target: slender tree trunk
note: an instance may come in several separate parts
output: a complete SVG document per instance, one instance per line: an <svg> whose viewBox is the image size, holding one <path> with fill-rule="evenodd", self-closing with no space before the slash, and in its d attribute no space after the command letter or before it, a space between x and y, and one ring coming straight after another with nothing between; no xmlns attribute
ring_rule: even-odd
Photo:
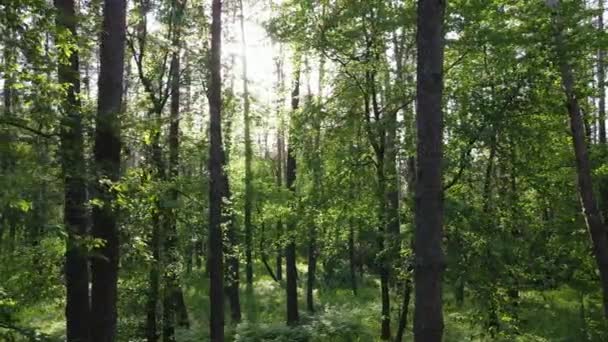
<svg viewBox="0 0 608 342"><path fill-rule="evenodd" d="M308 261L307 284L306 291L307 309L310 313L314 313L314 290L316 281L317 259L317 228L314 222L309 225L308 238ZM320 207L320 202L322 187L321 183L322 179L321 156L321 123L322 119L317 110L317 116L314 120L313 124L314 136L313 145L314 153L312 159L313 187L312 192L315 205ZM322 94L324 71L324 59L321 55L319 66L318 93L318 99L320 103L322 98ZM308 93L308 100L312 102L312 96L310 93L310 83Z"/></svg>
<svg viewBox="0 0 608 342"><path fill-rule="evenodd" d="M348 241L350 276L351 290L352 288L353 295L357 296L357 282L356 269L355 244L355 231L353 219L351 219L349 225L349 236Z"/></svg>
<svg viewBox="0 0 608 342"><path fill-rule="evenodd" d="M575 89L575 79L571 64L567 58L567 52L562 32L563 28L559 13L560 7L554 7L554 17L555 41L563 88L565 92L567 107L570 119L570 125L577 170L579 192L583 211L593 245L593 251L598 268L603 295L604 315L608 319L608 237L605 226L594 195L591 173L591 168L584 128L583 119Z"/></svg>
<svg viewBox="0 0 608 342"><path fill-rule="evenodd" d="M61 144L62 169L65 187L64 221L68 236L65 267L67 297L65 310L67 327L66 332L67 341L90 341L90 310L89 287L89 268L85 250L79 243L87 234L87 216L85 207L86 193L84 145L80 97L79 56L77 50L73 49L70 55L68 64L60 64L58 68L58 75L59 83L67 85L66 92L66 98L62 101ZM56 25L59 30L66 30L70 32L70 38L77 42L77 17L74 0L55 0L55 6L57 10Z"/></svg>
<svg viewBox="0 0 608 342"><path fill-rule="evenodd" d="M268 260L268 256L266 252L265 226L265 222L262 222L261 226L260 237L259 241L260 245L261 260L265 267L268 273L274 281L279 282L271 266L269 265Z"/></svg>
<svg viewBox="0 0 608 342"><path fill-rule="evenodd" d="M237 323L241 321L240 293L239 295L240 282L239 240L236 229L236 222L230 206L226 206L221 212L225 219L226 233L226 242L223 247L226 267L225 278L225 293L229 301L230 307L231 323ZM232 118L233 113L230 111L224 111L222 121L224 124L224 148L225 150L224 165L229 164L232 142ZM224 173L225 178L223 183L224 189L224 197L231 203L232 196L229 183L228 175ZM234 74L229 83L229 92L233 97L234 93ZM234 68L235 62L235 57L233 54L229 65ZM236 22L236 6L233 10L233 23Z"/></svg>
<svg viewBox="0 0 608 342"><path fill-rule="evenodd" d="M418 0L417 19L417 94L417 171L415 195L415 237L414 241L415 263L414 275L415 287L414 337L416 342L428 342L441 341L444 327L442 308L441 278L445 265L442 247L443 225L442 158L443 115L442 110L444 33L443 24L446 0Z"/></svg>
<svg viewBox="0 0 608 342"><path fill-rule="evenodd" d="M411 297L411 288L412 290L411 281L409 278L405 280L404 287L403 299L401 309L401 313L398 325L398 328L395 339L395 342L402 342L405 331L407 326L407 322L409 309L409 305Z"/></svg>
<svg viewBox="0 0 608 342"><path fill-rule="evenodd" d="M599 122L598 139L599 143L606 144L606 123L605 100L605 66L604 62L605 58L605 52L603 48L598 49L597 72L599 99L599 109L598 118ZM598 0L599 13L598 16L598 30L600 34L604 34L604 22L603 18L604 8L604 0Z"/></svg>
<svg viewBox="0 0 608 342"><path fill-rule="evenodd" d="M282 242L280 241L282 237L283 233L283 225L281 220L279 220L276 226L278 238L277 240L279 240L277 244L278 248L277 247L276 262L276 277L278 281L282 281L283 277L283 258L284 250L282 247Z"/></svg>
<svg viewBox="0 0 608 342"><path fill-rule="evenodd" d="M224 183L226 180L224 172L225 158L222 141L221 114L222 101L221 92L222 83L221 74L221 35L222 27L221 18L222 5L221 0L212 0L212 7L211 44L209 65L210 73L208 96L210 119L209 127L210 145L208 166L209 174L209 230L208 241L209 247L208 254L210 317L210 342L224 342L224 291L222 225L225 220L223 213L223 201L226 196Z"/></svg>
<svg viewBox="0 0 608 342"><path fill-rule="evenodd" d="M146 311L146 336L147 342L157 342L159 337L157 312L158 310L158 301L160 293L160 244L161 218L160 213L157 212L152 215L152 232L148 246L152 253L152 258L148 277L149 285L147 296Z"/></svg>
<svg viewBox="0 0 608 342"><path fill-rule="evenodd" d="M163 342L175 342L175 326L177 322L181 325L188 326L188 316L183 303L183 295L179 285L179 277L178 270L179 256L177 246L177 205L179 198L177 189L171 189L169 194L170 200L174 203L167 211L167 228L164 238L164 252L165 256L164 279L165 289L163 301ZM169 181L175 181L179 175L179 156L180 142L179 138L180 124L180 81L181 65L180 61L181 45L181 30L183 14L185 4L183 0L173 0L172 7L173 35L172 40L172 54L170 68L170 112L169 143ZM181 314L178 309L182 310Z"/></svg>
<svg viewBox="0 0 608 342"><path fill-rule="evenodd" d="M281 281L283 277L283 267L282 263L284 251L283 244L281 240L283 235L283 223L280 218L276 224L277 238L276 270L276 276L278 281ZM282 129L280 128L278 133L277 142L277 185L280 189L283 185L283 152L284 148L283 141Z"/></svg>
<svg viewBox="0 0 608 342"><path fill-rule="evenodd" d="M236 234L236 221L231 213L227 213L225 208L224 213L228 225L227 234L227 243L225 246L225 257L227 266L226 291L230 304L231 322L235 324L241 322L241 310L239 289L240 287L240 280L238 246L238 240ZM226 194L226 198L231 199L232 197L229 186L228 176L225 174L224 187L225 185L224 193Z"/></svg>
<svg viewBox="0 0 608 342"><path fill-rule="evenodd" d="M390 319L390 304L389 281L389 265L388 255L386 255L386 213L386 182L384 170L384 150L382 147L376 157L376 176L378 184L377 192L378 216L379 220L378 239L377 237L378 246L381 256L378 257L378 266L380 278L381 296L381 340L388 340L391 338Z"/></svg>
<svg viewBox="0 0 608 342"><path fill-rule="evenodd" d="M486 166L483 190L483 206L482 211L484 215L483 221L486 229L489 233L494 228L493 223L493 213L491 204L492 192L492 181L495 165L495 160L497 148L497 140L496 133L492 132L492 136L490 140L490 149L487 166ZM488 290L489 298L487 298L489 305L487 321L487 326L493 339L500 328L498 314L498 307L494 295L496 287L492 279ZM486 252L488 253L488 257L490 257L490 246Z"/></svg>
<svg viewBox="0 0 608 342"><path fill-rule="evenodd" d="M124 67L124 52L126 28L126 0L105 0L104 4L100 52L99 88L94 151L95 166L98 173L97 180L106 179L117 182L120 172L120 152L121 148L119 114L122 107L122 94ZM97 196L101 199L103 204L93 208L93 237L104 240L105 244L97 251L102 257L92 259L92 290L91 294L92 322L91 336L93 342L114 342L116 334L117 308L116 310L119 250L117 214L112 205L114 197L109 187L102 182L97 182Z"/></svg>
<svg viewBox="0 0 608 342"><path fill-rule="evenodd" d="M277 134L277 185L280 189L283 185L284 161L284 126L281 114L282 109L284 105L284 99L282 93L284 90L284 81L282 65L282 60L278 57L275 63L276 68L277 82L276 89L279 94L277 102L277 106L276 110L277 114L277 118L279 126ZM282 242L283 228L283 222L279 219L276 226L277 236L276 273L277 280L281 281L283 277L282 266L283 255L284 251Z"/></svg>
<svg viewBox="0 0 608 342"><path fill-rule="evenodd" d="M295 223L290 220L289 225L289 234L285 252L286 258L286 274L287 282L286 286L287 304L287 325L296 325L299 320L297 292L296 246L295 239L295 231L296 227ZM290 142L287 149L286 187L295 195L296 165L295 153L292 142ZM294 87L292 91L291 106L293 113L299 108L300 85L300 76L301 72L299 62L294 75ZM291 136L293 139L293 132L291 132Z"/></svg>
<svg viewBox="0 0 608 342"><path fill-rule="evenodd" d="M188 315L187 307L185 303L183 291L179 287L179 291L176 298L177 302L176 305L177 325L180 327L185 328L189 328L190 326L189 313Z"/></svg>
<svg viewBox="0 0 608 342"><path fill-rule="evenodd" d="M250 114L250 104L248 86L246 43L244 20L243 5L242 0L239 0L240 12L240 21L242 53L242 61L243 99L244 121L245 160L245 196L244 213L245 235L246 276L247 285L252 287L253 281L252 246L252 204L253 200L252 149L250 127L251 123Z"/></svg>

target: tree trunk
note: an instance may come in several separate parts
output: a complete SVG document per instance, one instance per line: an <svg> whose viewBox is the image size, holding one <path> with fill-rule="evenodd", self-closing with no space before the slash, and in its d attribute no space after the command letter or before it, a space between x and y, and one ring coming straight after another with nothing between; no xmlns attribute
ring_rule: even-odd
<svg viewBox="0 0 608 342"><path fill-rule="evenodd" d="M605 52L601 47L598 51L597 69L598 89L599 93L598 116L599 123L598 138L599 143L606 144L606 123L605 100L605 64L604 66ZM604 22L603 18L604 6L604 0L598 0L599 13L598 16L598 28L599 34L604 34Z"/></svg>
<svg viewBox="0 0 608 342"><path fill-rule="evenodd" d="M116 306L119 251L117 212L111 207L114 197L108 185L98 180L107 179L114 182L118 180L120 172L120 152L121 148L119 114L122 107L122 92L124 68L124 54L126 23L126 0L105 0L104 4L100 53L98 108L95 137L94 156L97 175L97 195L102 201L102 205L93 207L93 237L105 241L105 245L97 250L102 257L92 259L92 290L91 294L92 322L91 336L93 342L111 342L115 341L117 314Z"/></svg>
<svg viewBox="0 0 608 342"><path fill-rule="evenodd" d="M243 99L244 121L245 162L245 193L244 214L245 236L246 275L247 286L252 286L253 282L252 246L252 202L253 200L252 149L250 127L251 123L250 114L250 105L248 85L246 46L243 6L242 0L239 0L240 12L240 22L242 51L242 61Z"/></svg>
<svg viewBox="0 0 608 342"><path fill-rule="evenodd" d="M164 254L165 263L164 280L165 286L163 302L163 342L175 342L175 326L178 321L178 314L181 321L185 318L179 314L178 309L186 310L183 304L183 296L178 282L179 276L178 272L179 254L177 247L177 206L179 197L177 189L172 189L168 192L171 203L167 211L167 221L164 239ZM172 4L172 22L173 26L172 49L173 49L170 67L170 107L169 148L169 181L175 181L179 175L179 156L180 142L179 137L180 115L180 81L181 65L180 61L181 43L181 27L185 2L178 0L174 0ZM185 321L180 324L189 325L186 311Z"/></svg>
<svg viewBox="0 0 608 342"><path fill-rule="evenodd" d="M225 256L227 266L226 283L226 292L230 303L231 321L234 325L241 321L241 310L239 289L240 287L239 258L238 249L238 240L236 234L236 220L232 214L227 212L231 210L227 208L223 211L228 225L227 234L227 240ZM225 185L224 193L226 194L226 198L231 199L232 197L230 190L228 176L225 174L224 187Z"/></svg>
<svg viewBox="0 0 608 342"><path fill-rule="evenodd" d="M211 342L224 342L224 289L222 224L226 221L222 212L224 199L226 196L224 183L226 179L224 174L225 156L222 141L221 114L222 100L221 89L222 85L221 72L221 33L222 29L221 16L222 5L221 0L213 0L212 5L211 45L209 65L210 73L208 96L210 118L209 127L210 144L208 165L209 175L209 214L208 257L210 317L209 325Z"/></svg>
<svg viewBox="0 0 608 342"><path fill-rule="evenodd" d="M79 54L75 49L70 52L69 63L58 65L58 77L59 83L67 85L66 92L66 98L62 100L61 144L62 169L64 180L64 222L68 235L66 251L65 273L66 281L66 333L67 341L90 341L89 267L84 246L78 243L87 236L87 215L85 207L86 195L84 144L80 99ZM57 10L56 25L59 30L66 30L70 32L70 39L77 42L77 17L74 0L55 0L55 6Z"/></svg>
<svg viewBox="0 0 608 342"><path fill-rule="evenodd" d="M147 296L146 311L146 336L147 342L157 342L159 337L157 312L158 310L158 302L160 291L159 287L161 265L160 264L160 241L161 219L160 214L157 212L152 215L152 231L148 247L152 253L152 258L148 277L149 285Z"/></svg>
<svg viewBox="0 0 608 342"><path fill-rule="evenodd" d="M591 168L585 135L583 119L575 89L575 79L571 64L567 58L567 51L563 37L561 20L558 12L560 8L555 8L554 19L555 41L563 88L565 92L567 107L570 119L570 125L577 170L579 193L584 214L593 245L593 251L600 276L603 295L604 316L608 319L608 239L605 226L594 195L591 173Z"/></svg>
<svg viewBox="0 0 608 342"><path fill-rule="evenodd" d="M389 281L389 262L387 253L385 253L387 247L386 240L386 231L387 225L386 217L387 213L386 202L386 183L384 165L384 149L382 148L382 153L377 153L376 161L377 161L376 169L378 185L377 196L379 224L378 239L378 246L380 255L378 258L378 265L380 276L381 298L381 340L388 340L391 338L390 319L390 304Z"/></svg>
<svg viewBox="0 0 608 342"><path fill-rule="evenodd" d="M404 288L403 299L400 318L399 320L397 333L395 338L395 342L402 342L403 338L407 325L407 318L409 310L409 304L411 297L411 291L412 287L411 285L411 281L409 278L405 280Z"/></svg>
<svg viewBox="0 0 608 342"><path fill-rule="evenodd" d="M415 239L414 243L415 261L414 277L415 287L414 337L417 342L426 342L441 341L444 327L442 308L441 277L445 266L444 256L442 251L443 219L442 166L442 146L443 124L442 102L443 80L443 52L444 48L443 33L443 23L446 0L419 0L417 12L417 127L418 138L417 149L417 171L415 195Z"/></svg>
<svg viewBox="0 0 608 342"><path fill-rule="evenodd" d="M287 282L286 286L287 304L287 325L296 325L299 320L297 292L296 246L295 243L295 232L296 226L292 219L289 223L289 234L285 252L286 258L286 274ZM295 153L292 142L290 142L287 149L286 187L295 195L296 165ZM300 84L300 75L301 73L300 66L298 63L294 76L294 87L292 91L291 107L293 115L299 106ZM293 132L290 132L292 139L293 137Z"/></svg>
<svg viewBox="0 0 608 342"><path fill-rule="evenodd" d="M497 148L497 141L496 132L492 132L492 135L490 139L490 149L487 166L486 166L483 190L483 197L482 201L483 205L482 209L483 217L483 223L488 233L494 228L492 205L492 180L494 172L494 164ZM487 326L492 338L495 338L500 328L498 313L498 306L494 295L496 291L496 286L493 280L490 280L490 285L487 293L489 297L485 299L489 301L488 309ZM490 258L491 246L486 251L488 254L488 259Z"/></svg>
<svg viewBox="0 0 608 342"><path fill-rule="evenodd" d="M280 189L283 185L284 161L284 124L281 116L281 112L283 107L283 97L279 96L277 102L277 106L276 110L277 114L279 127L277 134L277 185ZM277 237L276 272L277 280L281 281L283 277L282 266L283 255L284 251L282 242L283 226L281 219L279 219L276 226ZM282 62L280 58L278 58L275 64L276 68L277 80L277 93L282 93L284 88L284 80L282 66Z"/></svg>
<svg viewBox="0 0 608 342"><path fill-rule="evenodd" d="M357 296L357 281L356 270L355 243L355 232L353 219L351 219L349 226L349 236L348 241L350 276L351 287L353 295Z"/></svg>
<svg viewBox="0 0 608 342"><path fill-rule="evenodd" d="M322 119L318 110L316 112L317 116L312 124L314 132L312 166L313 182L312 195L315 206L320 206L320 202L322 187L321 183L322 179L321 158L321 123ZM314 222L311 222L309 227L308 236L308 261L307 284L306 291L307 309L310 313L314 313L314 289L316 281L317 257L317 228ZM322 55L319 64L318 95L319 103L322 98L322 94L324 70L324 60ZM310 93L310 83L308 93L308 101L312 101L312 96Z"/></svg>

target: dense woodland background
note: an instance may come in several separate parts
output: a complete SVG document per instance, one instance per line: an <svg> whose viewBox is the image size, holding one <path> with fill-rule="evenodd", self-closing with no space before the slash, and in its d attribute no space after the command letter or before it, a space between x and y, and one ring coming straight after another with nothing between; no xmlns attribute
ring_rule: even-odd
<svg viewBox="0 0 608 342"><path fill-rule="evenodd" d="M265 0L0 0L0 341L377 341L608 341L608 151L606 125L604 0Z"/></svg>

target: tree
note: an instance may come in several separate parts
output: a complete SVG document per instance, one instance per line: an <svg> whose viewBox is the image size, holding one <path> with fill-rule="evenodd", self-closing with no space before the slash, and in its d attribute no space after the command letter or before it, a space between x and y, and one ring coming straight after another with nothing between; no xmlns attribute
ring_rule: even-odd
<svg viewBox="0 0 608 342"><path fill-rule="evenodd" d="M242 47L241 50L243 90L243 104L244 126L245 154L245 199L244 214L245 236L246 277L247 285L250 286L253 284L252 244L252 208L253 204L252 167L252 149L251 134L250 103L248 87L246 43L243 7L243 1L239 0L240 14L241 43Z"/></svg>
<svg viewBox="0 0 608 342"><path fill-rule="evenodd" d="M295 239L295 229L296 225L293 217L289 221L289 228L285 252L286 276L287 325L296 325L299 319L297 292L296 246ZM296 162L294 145L293 140L294 134L293 130L290 130L290 136L292 140L288 143L287 152L286 175L286 186L295 196L296 192ZM292 117L299 108L300 92L300 81L301 67L298 60L294 74L293 87L291 97L291 101Z"/></svg>
<svg viewBox="0 0 608 342"><path fill-rule="evenodd" d="M605 87L605 50L601 47L599 47L597 55L597 79L599 95L598 112L599 128L598 132L599 138L599 142L605 144L606 142L606 128ZM600 34L604 34L604 22L603 18L604 14L604 0L598 0L598 30Z"/></svg>
<svg viewBox="0 0 608 342"><path fill-rule="evenodd" d="M175 341L175 324L177 323L182 326L189 326L188 316L179 282L179 253L177 243L177 211L176 207L179 200L179 194L176 188L170 190L169 200L173 202L173 207L168 209L167 226L164 241L164 252L166 256L166 265L164 273L165 288L163 302L163 342ZM180 82L182 41L182 24L185 8L185 1L175 0L172 4L172 21L174 26L171 44L173 50L170 65L170 85L171 89L170 102L169 151L169 178L174 181L179 177L180 120Z"/></svg>
<svg viewBox="0 0 608 342"><path fill-rule="evenodd" d="M126 27L126 0L105 0L103 4L103 16L100 47L100 60L98 106L96 121L94 152L96 175L96 197L101 200L101 205L94 206L92 214L93 223L92 236L103 241L103 245L97 249L99 256L93 258L91 265L92 273L91 308L92 327L91 332L92 342L113 342L116 337L117 307L117 289L119 254L119 235L116 211L113 204L115 196L111 184L119 180L120 172L120 155L121 147L119 114L122 108L123 83Z"/></svg>
<svg viewBox="0 0 608 342"><path fill-rule="evenodd" d="M69 53L68 60L58 65L58 82L65 86L66 95L62 102L62 110L63 114L61 132L62 168L65 186L64 205L64 218L68 239L66 250L65 272L66 276L66 337L68 341L90 341L90 333L89 267L85 247L83 243L87 235L87 213L85 208L86 194L83 126L82 122L80 94L79 57L77 49L72 49ZM58 31L62 34L68 33L71 40L77 41L77 17L74 1L70 0L58 0L54 2L58 13L56 20Z"/></svg>
<svg viewBox="0 0 608 342"><path fill-rule="evenodd" d="M414 242L415 264L414 275L415 287L414 335L416 341L441 341L443 332L441 277L445 264L442 248L443 200L442 168L443 120L442 108L444 37L443 27L445 1L418 0L417 35L417 102L416 115L418 140L417 144L415 202L415 235Z"/></svg>
<svg viewBox="0 0 608 342"><path fill-rule="evenodd" d="M570 128L572 136L572 141L576 163L578 186L581 203L587 226L593 245L593 251L600 277L603 296L604 315L608 319L608 238L605 225L595 197L591 173L591 167L582 114L577 94L575 89L576 83L572 66L569 59L570 53L567 49L567 44L564 38L563 30L565 29L561 14L562 8L558 0L547 2L552 11L555 49L557 61L560 72L563 90L566 98L566 105L570 120Z"/></svg>
<svg viewBox="0 0 608 342"><path fill-rule="evenodd" d="M208 249L209 286L210 314L210 338L212 342L224 342L224 291L222 225L226 223L224 209L224 201L226 197L226 179L224 171L225 157L222 143L221 112L222 108L221 85L221 44L222 18L221 13L222 7L221 0L212 0L211 47L209 57L209 67L210 73L208 93L210 119L209 124L210 141L208 166L209 176L209 226Z"/></svg>

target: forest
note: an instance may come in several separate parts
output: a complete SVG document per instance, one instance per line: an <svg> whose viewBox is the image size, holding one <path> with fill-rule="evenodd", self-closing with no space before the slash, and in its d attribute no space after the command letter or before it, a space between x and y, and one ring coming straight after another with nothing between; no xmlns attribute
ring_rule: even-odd
<svg viewBox="0 0 608 342"><path fill-rule="evenodd" d="M606 53L608 49L603 0L0 0L0 342L224 342L313 342L608 341L608 134L606 130Z"/></svg>

